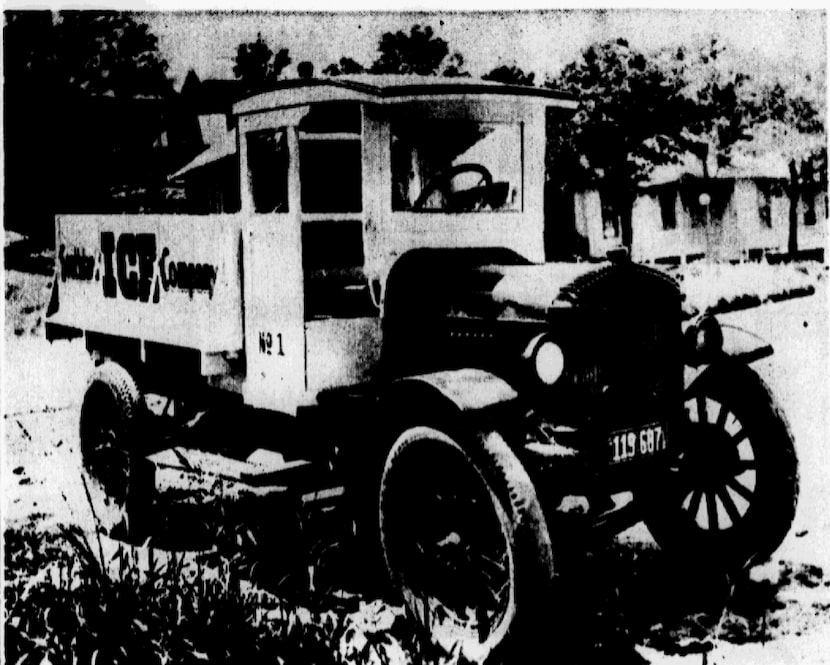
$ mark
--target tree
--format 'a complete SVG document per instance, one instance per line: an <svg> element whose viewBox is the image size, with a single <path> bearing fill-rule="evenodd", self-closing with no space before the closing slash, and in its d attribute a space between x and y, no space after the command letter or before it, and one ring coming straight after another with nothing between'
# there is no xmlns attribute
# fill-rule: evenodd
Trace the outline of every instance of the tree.
<svg viewBox="0 0 830 665"><path fill-rule="evenodd" d="M28 88L30 93L41 94L51 97L68 94L115 96L164 96L172 93L172 85L167 76L168 65L158 52L158 40L144 23L139 23L129 14L112 11L62 11L55 14L47 11L8 11L4 36L5 60L4 71L7 89Z"/></svg>
<svg viewBox="0 0 830 665"><path fill-rule="evenodd" d="M714 174L712 170L730 165L734 155L761 144L781 154L794 149L804 155L824 142L822 111L805 96L791 93L780 85L758 87L747 74L731 69L722 56L724 50L715 38L696 50L680 48L646 54L630 47L623 39L590 46L547 85L575 94L581 106L573 118L552 118L548 128L548 179L570 188L598 187L604 200L619 216L624 244L631 243L630 213L638 185L647 179L655 166L676 163L691 153L699 158L705 178Z"/></svg>
<svg viewBox="0 0 830 665"><path fill-rule="evenodd" d="M442 72L442 76L452 78L467 78L471 76L464 68L464 58L462 54L456 51L447 59Z"/></svg>
<svg viewBox="0 0 830 665"><path fill-rule="evenodd" d="M827 175L827 153L825 128L822 119L825 115L823 105L824 100L818 91L814 91L813 99L798 93L790 93L779 81L762 88L757 94L757 124L753 129L751 139L739 148L741 153L756 158L778 156L786 161L789 175L786 190L790 202L789 217L788 251L792 253L798 252L798 217L799 199L805 194L805 209L815 215L813 198L816 188L826 187Z"/></svg>
<svg viewBox="0 0 830 665"><path fill-rule="evenodd" d="M368 71L377 74L407 74L426 75L465 76L469 75L463 70L463 57L458 51L450 55L448 44L445 40L435 35L431 26L422 26L415 24L408 34L401 31L395 33L389 32L383 34L378 45L379 55Z"/></svg>
<svg viewBox="0 0 830 665"><path fill-rule="evenodd" d="M23 232L51 238L53 233L53 214L70 207L93 189L105 190L109 179L117 177L117 170L110 167L118 160L125 162L131 153L124 146L134 146L145 137L149 123L126 131L120 112L138 98L167 98L173 94L172 82L167 77L167 63L158 51L158 40L145 25L128 13L111 11L7 11L4 33L4 99L6 178L5 225Z"/></svg>
<svg viewBox="0 0 830 665"><path fill-rule="evenodd" d="M332 63L323 69L323 74L330 76L350 75L357 74L362 74L366 72L366 68L360 63L349 57L341 57L338 63Z"/></svg>
<svg viewBox="0 0 830 665"><path fill-rule="evenodd" d="M675 140L680 131L680 113L683 107L682 80L655 60L633 48L624 40L620 40L589 46L576 61L567 65L560 75L546 85L574 94L580 102L580 109L573 118L552 117L548 129L548 176L565 186L576 187L600 184L606 199L619 215L624 243L631 244L631 211L638 183L646 179L653 166L676 161L681 150Z"/></svg>
<svg viewBox="0 0 830 665"><path fill-rule="evenodd" d="M292 61L289 55L288 49L283 48L274 53L262 36L259 32L254 42L243 43L238 46L233 69L234 76L242 82L245 88L249 92L265 88L275 83L279 78L282 72Z"/></svg>
<svg viewBox="0 0 830 665"><path fill-rule="evenodd" d="M757 123L759 110L749 75L732 70L721 57L725 49L718 42L715 36L696 51L690 51L683 47L658 54L681 84L679 92L681 103L681 130L675 141L681 150L693 154L700 160L704 177L710 177L712 168L721 168L729 165L736 145L751 138L750 129Z"/></svg>
<svg viewBox="0 0 830 665"><path fill-rule="evenodd" d="M501 65L495 68L483 76L483 79L509 84L529 86L534 86L535 73L527 73L515 64L511 65Z"/></svg>

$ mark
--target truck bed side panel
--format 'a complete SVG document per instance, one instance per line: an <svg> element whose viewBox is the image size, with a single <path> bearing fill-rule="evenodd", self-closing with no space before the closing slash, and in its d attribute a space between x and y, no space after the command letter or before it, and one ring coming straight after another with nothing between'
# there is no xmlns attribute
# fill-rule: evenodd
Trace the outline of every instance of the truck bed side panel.
<svg viewBox="0 0 830 665"><path fill-rule="evenodd" d="M171 215L82 215L58 217L57 250L58 309L50 318L51 322L83 330L192 348L208 353L242 350L243 344L240 261L241 218L230 215L191 216Z"/></svg>

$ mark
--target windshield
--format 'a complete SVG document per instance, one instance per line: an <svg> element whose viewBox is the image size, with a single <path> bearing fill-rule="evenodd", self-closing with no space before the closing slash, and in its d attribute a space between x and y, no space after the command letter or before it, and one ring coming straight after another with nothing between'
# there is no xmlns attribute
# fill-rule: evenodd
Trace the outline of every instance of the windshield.
<svg viewBox="0 0 830 665"><path fill-rule="evenodd" d="M408 120L393 123L391 152L393 185L392 202L394 211L437 212L467 212L516 211L522 209L522 136L520 124L498 123L450 119Z"/></svg>

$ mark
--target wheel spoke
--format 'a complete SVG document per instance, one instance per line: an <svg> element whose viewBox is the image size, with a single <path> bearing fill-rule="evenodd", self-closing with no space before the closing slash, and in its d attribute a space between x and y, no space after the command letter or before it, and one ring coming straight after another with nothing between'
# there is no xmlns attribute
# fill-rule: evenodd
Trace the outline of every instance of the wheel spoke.
<svg viewBox="0 0 830 665"><path fill-rule="evenodd" d="M707 492L706 497L709 525L709 529L718 530L720 529L717 509L716 496L713 492Z"/></svg>
<svg viewBox="0 0 830 665"><path fill-rule="evenodd" d="M480 553L478 556L481 561L485 564L489 564L490 566L495 568L498 573L504 573L506 569L504 564L486 555L487 554ZM492 574L487 572L483 566L481 570L487 574Z"/></svg>
<svg viewBox="0 0 830 665"><path fill-rule="evenodd" d="M741 496L748 501L751 501L753 494L753 492L739 482L736 478L732 478L727 481L727 485L730 487Z"/></svg>
<svg viewBox="0 0 830 665"><path fill-rule="evenodd" d="M725 489L727 494L736 507L740 516L745 515L750 505L750 501L738 494L735 490L728 486Z"/></svg>
<svg viewBox="0 0 830 665"><path fill-rule="evenodd" d="M693 517L697 514L698 510L703 494L702 490L698 489L694 489L691 495L691 500L689 504L688 511Z"/></svg>
<svg viewBox="0 0 830 665"><path fill-rule="evenodd" d="M701 422L708 422L708 415L706 407L706 400L704 396L701 395L697 397L697 408L698 416Z"/></svg>
<svg viewBox="0 0 830 665"><path fill-rule="evenodd" d="M734 467L735 471L735 476L741 475L744 471L757 469L757 465L756 460L752 459L750 460L740 460L736 463Z"/></svg>
<svg viewBox="0 0 830 665"><path fill-rule="evenodd" d="M721 405L716 424L719 429L725 430L725 427L728 415L731 415L728 409L723 405Z"/></svg>
<svg viewBox="0 0 830 665"><path fill-rule="evenodd" d="M727 513L733 524L737 524L742 516L726 488L725 487L718 490L718 495Z"/></svg>

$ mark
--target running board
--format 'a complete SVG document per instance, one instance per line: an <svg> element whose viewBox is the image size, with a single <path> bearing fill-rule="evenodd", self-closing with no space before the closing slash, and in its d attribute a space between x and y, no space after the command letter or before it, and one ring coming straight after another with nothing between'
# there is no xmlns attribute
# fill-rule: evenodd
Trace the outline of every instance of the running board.
<svg viewBox="0 0 830 665"><path fill-rule="evenodd" d="M272 494L291 490L299 494L307 492L311 487L312 464L307 460L285 460L281 454L259 448L243 461L200 450L176 446L155 453L144 458L153 467L153 487L158 494L191 492L199 494L213 490L220 486L226 490L239 490L243 488L250 494Z"/></svg>

